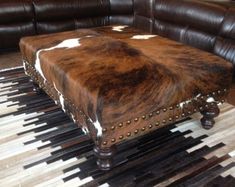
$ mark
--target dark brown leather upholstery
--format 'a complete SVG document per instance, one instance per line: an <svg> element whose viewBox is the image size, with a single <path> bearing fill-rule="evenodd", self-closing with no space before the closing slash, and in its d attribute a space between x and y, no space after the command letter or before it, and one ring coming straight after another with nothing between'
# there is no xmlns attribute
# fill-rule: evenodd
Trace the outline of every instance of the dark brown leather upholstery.
<svg viewBox="0 0 235 187"><path fill-rule="evenodd" d="M97 26L108 25L109 5L109 0L89 0L91 1L83 0L69 0L71 1L65 0L35 0L34 2L36 23L37 31L38 34L57 32L68 30L73 30L78 28L87 27Z"/></svg>
<svg viewBox="0 0 235 187"><path fill-rule="evenodd" d="M152 0L145 0L147 1L141 0L134 0L134 26L137 28L141 29L145 31L152 32L153 20L153 10L152 12L153 5Z"/></svg>
<svg viewBox="0 0 235 187"><path fill-rule="evenodd" d="M230 61L235 65L235 53L234 55L235 47L234 45L235 41L235 8L231 8L227 6L221 6L194 0L135 0L134 3L134 25L138 28L178 41L209 52L212 52Z"/></svg>
<svg viewBox="0 0 235 187"><path fill-rule="evenodd" d="M0 49L10 48L18 46L19 38L26 35L32 35L37 34L57 32L76 29L118 24L132 25L143 30L157 34L216 54L230 61L235 65L235 59L234 54L235 48L234 44L235 38L235 10L234 6L230 7L227 3L223 6L217 5L196 0L104 0L14 0L2 0L0 3Z"/></svg>
<svg viewBox="0 0 235 187"><path fill-rule="evenodd" d="M33 22L34 17L33 8L32 4L30 0L23 0L19 1L13 0L1 0L0 5L0 49L3 48L10 48L15 47L19 40L22 36L34 35L35 33L35 28Z"/></svg>
<svg viewBox="0 0 235 187"><path fill-rule="evenodd" d="M110 0L110 9L109 24L111 25L116 24L133 25L133 19L134 21L133 14L133 0Z"/></svg>
<svg viewBox="0 0 235 187"><path fill-rule="evenodd" d="M171 34L170 38L178 40L186 44L203 49L209 51L213 51L213 46L215 42L216 36L220 29L220 26L222 22L224 17L225 9L219 6L213 6L209 5L199 2L181 0L183 1L167 0L156 0L154 8L154 17L157 23L158 20L162 21L162 24L160 28L158 26L160 24L154 25L154 32L158 33L159 28L160 30L168 27L165 23L171 24L174 29L174 25L181 27L180 32L175 33ZM169 37L164 31L163 30L163 35ZM177 9L174 7L178 7Z"/></svg>
<svg viewBox="0 0 235 187"><path fill-rule="evenodd" d="M19 40L22 36L58 32L76 29L103 26L113 24L118 24L133 25L133 0L20 0L4 0L0 2L0 49L10 48L14 48L18 46Z"/></svg>
<svg viewBox="0 0 235 187"><path fill-rule="evenodd" d="M233 63L235 66L235 8L230 8L227 12L225 16L224 20L220 29L219 36L221 37L217 37L216 43L215 43L213 52L218 55ZM235 78L235 74L234 72L234 76Z"/></svg>

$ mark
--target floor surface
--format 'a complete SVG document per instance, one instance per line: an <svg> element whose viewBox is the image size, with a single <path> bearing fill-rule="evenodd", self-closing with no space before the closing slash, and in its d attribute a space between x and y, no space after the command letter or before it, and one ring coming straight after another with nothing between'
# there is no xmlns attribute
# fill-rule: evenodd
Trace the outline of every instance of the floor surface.
<svg viewBox="0 0 235 187"><path fill-rule="evenodd" d="M235 118L235 107L226 103L220 106L221 112L220 116L215 119L216 121L214 128L207 130L201 128L200 121L201 116L198 112L191 117L171 125L166 125L162 124L162 128L137 138L118 145L114 163L115 167L110 172L103 172L98 169L96 165L96 159L93 154L92 150L94 145L90 138L83 133L82 129L72 122L63 112L48 96L43 94L39 95L32 92L32 84L24 73L22 67L7 73L0 72L0 186L7 187L17 186L28 187L58 187L75 187L79 186L88 187L121 187L144 187L164 187L169 186L176 187L234 187L235 181L235 128L234 124Z"/></svg>

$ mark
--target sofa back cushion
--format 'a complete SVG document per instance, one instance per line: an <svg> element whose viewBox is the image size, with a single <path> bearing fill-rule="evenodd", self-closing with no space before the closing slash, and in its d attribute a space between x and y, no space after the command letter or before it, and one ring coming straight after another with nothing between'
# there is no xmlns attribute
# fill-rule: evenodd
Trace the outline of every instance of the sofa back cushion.
<svg viewBox="0 0 235 187"><path fill-rule="evenodd" d="M229 8L228 11L227 11L220 29L219 35L216 40L214 47L214 53L228 60L234 64L234 68L235 66L235 8ZM234 72L234 81L235 79L235 70Z"/></svg>
<svg viewBox="0 0 235 187"><path fill-rule="evenodd" d="M191 1L183 0L179 1L173 0L155 0L154 11L154 32L179 41L186 44L206 50L212 52L215 41L218 34L220 30L220 25L222 24L226 9L220 6L205 3L197 1Z"/></svg>
<svg viewBox="0 0 235 187"><path fill-rule="evenodd" d="M153 30L153 0L134 0L134 25L135 27L145 31L148 32L152 32Z"/></svg>
<svg viewBox="0 0 235 187"><path fill-rule="evenodd" d="M58 32L67 30L71 30L81 28L87 28L92 27L103 26L111 24L133 24L133 4L132 0L70 0L34 0L35 16L38 35L39 34L54 32Z"/></svg>
<svg viewBox="0 0 235 187"><path fill-rule="evenodd" d="M90 1L84 0L34 0L35 15L37 30L38 34L66 31L67 30L71 30L82 27L88 27L95 26L100 24L105 25L107 21L107 17L109 10L109 4L108 0L88 0Z"/></svg>
<svg viewBox="0 0 235 187"><path fill-rule="evenodd" d="M133 15L133 0L110 0L110 9L109 20L111 25L115 24L132 25L133 25L134 16Z"/></svg>
<svg viewBox="0 0 235 187"><path fill-rule="evenodd" d="M135 13L134 25L138 28L146 30L164 37L166 37L209 52L212 52L230 61L235 64L235 9L224 6L217 5L196 0L134 0L134 15Z"/></svg>
<svg viewBox="0 0 235 187"><path fill-rule="evenodd" d="M191 0L192 1L184 0L142 0L136 0L134 5L135 9L135 26L140 28L145 27L145 30L158 34L165 37L185 43L198 48L209 51L213 51L213 47L215 43L216 37L220 30L220 26L223 22L224 16L226 13L226 8L216 5L208 4L203 2Z"/></svg>
<svg viewBox="0 0 235 187"><path fill-rule="evenodd" d="M15 48L19 41L22 36L34 35L35 33L35 27L33 22L33 18L34 14L33 11L33 7L30 0L1 0L0 9L0 49L11 48Z"/></svg>

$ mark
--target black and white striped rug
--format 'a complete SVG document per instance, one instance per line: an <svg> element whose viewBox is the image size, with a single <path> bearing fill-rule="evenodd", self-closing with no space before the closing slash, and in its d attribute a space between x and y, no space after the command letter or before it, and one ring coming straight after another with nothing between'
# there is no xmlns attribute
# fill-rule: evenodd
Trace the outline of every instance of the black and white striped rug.
<svg viewBox="0 0 235 187"><path fill-rule="evenodd" d="M32 87L27 76L24 75L22 67L0 71L0 186L6 187L15 186L29 187L36 186L66 186L70 187L77 186L113 186L117 187L130 186L188 186L192 187L205 186L219 186L226 187L235 185L235 108L228 104L221 105L221 114L216 120L216 124L214 128L208 131L201 128L199 121L200 115L196 114L190 119L185 120L179 123L165 127L155 132L132 141L127 142L118 146L118 151L115 161L116 165L114 169L108 172L102 172L97 169L92 151L93 145L92 141L59 109L49 97L45 95L37 95L31 91Z"/></svg>

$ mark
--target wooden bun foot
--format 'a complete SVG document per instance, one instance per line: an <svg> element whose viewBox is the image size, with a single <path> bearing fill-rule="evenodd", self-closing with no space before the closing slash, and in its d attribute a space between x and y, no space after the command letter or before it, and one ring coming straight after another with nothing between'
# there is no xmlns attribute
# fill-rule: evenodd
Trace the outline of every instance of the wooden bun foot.
<svg viewBox="0 0 235 187"><path fill-rule="evenodd" d="M95 146L94 149L93 148L95 154L97 158L97 164L100 170L107 171L111 169L113 165L113 157L115 153L115 147L113 146L109 148L100 149L98 146Z"/></svg>
<svg viewBox="0 0 235 187"><path fill-rule="evenodd" d="M201 113L203 116L201 119L201 123L204 129L210 129L214 126L215 122L214 118L218 116L220 112L220 110L217 105L217 103L213 102L208 104L208 108L205 109L201 111Z"/></svg>

